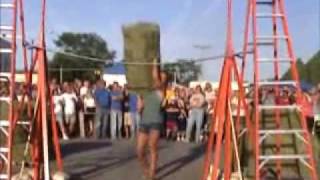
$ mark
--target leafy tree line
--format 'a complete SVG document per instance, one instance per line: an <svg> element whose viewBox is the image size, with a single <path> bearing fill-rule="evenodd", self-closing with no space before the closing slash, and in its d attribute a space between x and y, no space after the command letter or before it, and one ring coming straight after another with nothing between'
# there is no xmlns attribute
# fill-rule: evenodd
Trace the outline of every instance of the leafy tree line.
<svg viewBox="0 0 320 180"><path fill-rule="evenodd" d="M71 53L82 56L98 58L102 60L109 61L115 59L116 52L109 49L106 41L100 36L94 33L81 33L65 32L60 35L54 43L57 48L62 51L67 53ZM92 61L67 55L60 53L55 53L52 59L49 64L50 71L50 76L59 79L60 73L58 69L62 67L63 73L63 81L70 81L75 78L84 79L95 80L95 71L102 71L106 64L105 62ZM73 69L70 71L67 69Z"/></svg>
<svg viewBox="0 0 320 180"><path fill-rule="evenodd" d="M300 59L297 60L297 68L299 73L300 79L301 80L311 83L315 85L319 83L320 83L320 49L312 58L305 63ZM283 75L283 79L291 79L291 74L290 69Z"/></svg>

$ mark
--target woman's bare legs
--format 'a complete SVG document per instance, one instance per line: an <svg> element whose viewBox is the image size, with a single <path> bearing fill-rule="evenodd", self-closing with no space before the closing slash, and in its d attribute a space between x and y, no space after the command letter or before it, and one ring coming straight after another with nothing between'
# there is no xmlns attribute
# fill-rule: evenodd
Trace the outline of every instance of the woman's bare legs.
<svg viewBox="0 0 320 180"><path fill-rule="evenodd" d="M148 178L149 176L149 167L148 162L146 158L146 148L148 141L148 134L140 131L138 132L137 141L137 153L138 159L141 165L143 170L144 176Z"/></svg>
<svg viewBox="0 0 320 180"><path fill-rule="evenodd" d="M160 136L160 131L158 130L151 130L149 135L149 139L150 157L150 175L150 179L153 180L155 178L157 166L158 156L158 144Z"/></svg>
<svg viewBox="0 0 320 180"><path fill-rule="evenodd" d="M64 122L58 122L58 124L62 133L63 139L67 140L68 139L70 138L67 136L67 132L65 127L63 123Z"/></svg>

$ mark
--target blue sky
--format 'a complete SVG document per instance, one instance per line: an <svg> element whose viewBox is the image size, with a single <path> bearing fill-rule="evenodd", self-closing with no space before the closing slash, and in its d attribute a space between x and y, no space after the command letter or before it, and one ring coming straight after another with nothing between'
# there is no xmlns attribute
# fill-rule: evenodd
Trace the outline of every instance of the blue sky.
<svg viewBox="0 0 320 180"><path fill-rule="evenodd" d="M65 31L84 32L96 32L108 41L109 48L117 50L117 59L122 59L123 53L123 42L121 28L124 24L142 21L150 21L160 24L161 32L161 43L162 47L161 51L163 59L167 61L172 61L179 58L203 57L220 54L224 52L225 43L225 12L226 0L48 0L47 28L48 43L50 47L54 46L52 42L59 34ZM288 16L290 31L293 38L296 56L307 59L312 56L320 47L320 4L319 0L286 0L286 9ZM241 49L244 25L244 20L246 0L234 0L234 31L235 49ZM28 27L29 38L35 38L38 28L40 0L33 0L25 3L26 9L26 19ZM203 78L206 79L216 80L220 72L221 62L209 62L203 64ZM206 44L211 45L212 49L200 50L193 47L196 44Z"/></svg>

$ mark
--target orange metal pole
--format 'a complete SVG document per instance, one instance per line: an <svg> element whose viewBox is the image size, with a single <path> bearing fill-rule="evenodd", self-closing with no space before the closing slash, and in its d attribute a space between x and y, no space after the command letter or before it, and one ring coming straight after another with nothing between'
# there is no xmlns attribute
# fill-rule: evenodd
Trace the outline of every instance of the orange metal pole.
<svg viewBox="0 0 320 180"><path fill-rule="evenodd" d="M53 97L51 92L49 95L50 99L50 103L51 119L52 132L53 134L52 138L55 150L55 158L56 156L58 170L62 172L63 170L63 164L62 157L60 149L61 148L60 146L58 134L57 124L56 117L54 112Z"/></svg>
<svg viewBox="0 0 320 180"><path fill-rule="evenodd" d="M225 137L224 162L224 179L230 179L231 175L232 159L233 151L231 141L232 140L231 133L231 124L232 114L230 114L229 104L231 99L231 91L232 93L231 84L232 80L230 77L229 81L230 80L227 92L228 92L227 98L226 101L227 103L225 107L225 111L226 115L225 124L223 128L225 133ZM231 70L230 75L232 72Z"/></svg>
<svg viewBox="0 0 320 180"><path fill-rule="evenodd" d="M289 32L288 21L286 16L283 16L281 20L283 27L284 34L287 36L287 49L289 56L291 60L291 70L293 78L297 83L297 104L301 104L302 97L302 93L300 85L300 80L299 75L296 68L297 67L296 62L296 57L294 54L293 49L293 45L291 37ZM306 146L306 150L311 157L310 156L310 161L309 161L312 167L312 169L310 169L310 172L312 180L318 180L317 167L315 163L313 148L311 143L312 141L309 133L304 133L304 138L309 142ZM303 113L300 112L299 114L302 127L305 130L307 130L306 118L304 117ZM285 9L283 0L278 0L279 10L281 14L285 14Z"/></svg>
<svg viewBox="0 0 320 180"><path fill-rule="evenodd" d="M251 15L252 5L251 0L247 0L247 10L245 24L245 28L244 32L245 32L244 38L243 53L243 57L241 71L241 77L242 81L244 80L245 70L246 63L248 52L248 45L249 31L250 19Z"/></svg>
<svg viewBox="0 0 320 180"><path fill-rule="evenodd" d="M279 69L278 46L278 40L279 39L275 38L273 40L273 49L274 67L275 81L280 81L279 72L280 74ZM279 109L275 109L274 112L275 112L276 128L277 130L281 129L281 120L280 113L281 113ZM281 136L277 134L275 138L276 140L276 153L278 156L281 152ZM278 36L277 24L277 20L275 16L272 17L273 31L273 36L276 37ZM278 158L278 160L276 160L276 167L277 179L280 180L281 178L281 162ZM278 104L278 101L280 97L280 92L279 87L277 84L275 87L275 95L276 99L275 103ZM272 14L276 14L277 10L276 11L277 5L277 4L275 0L273 0L272 3Z"/></svg>
<svg viewBox="0 0 320 180"><path fill-rule="evenodd" d="M219 92L218 98L219 106L216 106L217 114L216 120L218 123L218 129L215 147L212 172L212 179L216 178L218 174L218 170L221 154L222 138L226 115L225 114L226 102L228 90L228 85L230 85L230 61L229 57L226 61L226 69L224 69L225 72L223 82L223 83L219 85L221 86Z"/></svg>
<svg viewBox="0 0 320 180"><path fill-rule="evenodd" d="M27 82L28 74L28 64L27 49L25 45L26 40L25 38L25 34L24 17L24 11L23 0L19 0L18 4L20 12L20 17L19 15L20 23L20 27L22 38L21 42L22 48L23 58L24 66L25 78Z"/></svg>
<svg viewBox="0 0 320 180"><path fill-rule="evenodd" d="M10 96L9 113L9 117L8 138L7 145L9 150L8 153L8 158L7 171L8 179L11 179L12 175L12 153L13 139L14 131L13 126L15 115L14 111L15 107L14 100L16 96L15 91L15 84L16 64L16 39L17 19L17 0L14 0L13 3L14 8L13 13L13 22L12 26L13 26L12 40L11 45L12 53L10 59L11 66L10 69L11 73L10 82Z"/></svg>
<svg viewBox="0 0 320 180"><path fill-rule="evenodd" d="M220 128L217 129L217 134L215 133L216 129L215 130L216 124L217 122L219 127L221 120L218 118L219 112L218 110L221 104L219 104L221 100L220 93L221 95L223 91L222 88L223 82L226 82L227 75L226 70L227 62L225 61L223 66L221 80L220 78L220 83L221 85L219 87L217 100L214 107L214 112L211 120L212 124L210 128L210 134L208 139L208 143L205 157L204 166L204 170L202 179L205 180L207 180L209 173L211 163L212 159L213 149L213 143L215 136L219 133L220 129ZM217 137L216 138L216 142L215 142L217 145Z"/></svg>
<svg viewBox="0 0 320 180"><path fill-rule="evenodd" d="M236 80L237 84L238 82L239 93L239 97L240 103L239 101L239 106L243 106L244 110L246 126L248 131L250 140L253 142L253 131L252 131L254 127L252 123L251 124L251 119L249 115L250 114L248 105L246 101L245 94L245 89L243 85L243 82L241 78L237 67L235 61L233 63L234 68L234 72ZM239 113L240 115L239 109L238 109L237 115L238 117L236 118L240 118ZM240 121L239 119L238 121Z"/></svg>
<svg viewBox="0 0 320 180"><path fill-rule="evenodd" d="M256 0L252 0L252 13L253 37L253 43L254 49L253 47L254 54L253 52L254 64L254 113L255 128L254 132L255 136L254 136L255 162L255 178L256 180L260 180L259 159L260 150L259 147L259 134L258 134L260 126L260 121L259 108L258 110L259 104L259 91L258 82L260 77L259 76L259 71L258 58L259 56L257 46L257 30L256 11Z"/></svg>

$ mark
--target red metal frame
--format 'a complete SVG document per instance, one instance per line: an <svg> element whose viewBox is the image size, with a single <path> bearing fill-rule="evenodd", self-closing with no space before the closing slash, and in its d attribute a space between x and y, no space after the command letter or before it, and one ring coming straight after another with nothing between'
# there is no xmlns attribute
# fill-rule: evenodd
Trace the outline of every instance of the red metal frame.
<svg viewBox="0 0 320 180"><path fill-rule="evenodd" d="M17 12L18 1L14 0L13 3L14 8L13 13L13 22L12 26L13 28L11 46L12 52L10 60L10 66L11 64L10 72L11 70L10 79L10 95L9 112L9 116L8 120L9 120L8 134L9 134L7 142L8 144L8 157L7 155L8 160L7 167L7 171L8 179L11 179L12 169L12 153L13 137L14 131L13 127L14 119L15 117L13 100L15 99L15 92L14 94L15 88L15 84L16 64L16 39L17 19Z"/></svg>
<svg viewBox="0 0 320 180"><path fill-rule="evenodd" d="M249 27L252 26L253 44L254 73L254 106L256 107L254 113L255 131L255 135L253 143L254 144L255 162L255 179L260 179L260 173L259 166L260 162L259 160L260 150L259 142L260 116L258 108L259 106L259 87L258 83L260 79L260 72L259 61L260 54L258 48L257 40L258 36L257 11L257 0L248 0L248 5L246 21L245 36L245 40L244 49L247 49L247 44L249 37L248 35L249 31ZM292 44L292 40L289 32L287 19L284 8L284 0L272 0L272 14L278 14L276 13L282 14L281 19L281 23L283 28L284 34L287 38L286 44L289 57L291 64L291 72L293 79L297 85L297 104L301 104L302 93L300 87L299 77L298 72L296 66L296 59L293 52ZM276 17L274 15L272 16L273 32L273 51L274 81L280 81L279 53L280 49L279 49L278 34L278 25ZM318 179L314 160L311 137L309 133L304 133L304 137L308 143L306 147L307 154L311 156L310 165L313 167L310 169L310 173L313 180ZM276 117L275 115L276 128L280 130L281 123L280 112L279 108L274 110ZM281 161L279 158L276 162L276 168L277 178L280 179L281 177ZM279 155L280 153L281 139L280 135L276 135L276 154ZM299 113L300 121L303 130L307 130L305 118L302 113ZM279 86L277 84L275 87L276 104L278 103L277 100L280 94ZM252 24L248 23L250 18L248 18L248 13L252 20ZM243 73L244 71L245 62L243 62L242 71ZM244 57L246 57L246 51L244 51Z"/></svg>
<svg viewBox="0 0 320 180"><path fill-rule="evenodd" d="M7 157L8 161L6 171L8 179L12 179L12 163L14 158L12 152L13 144L14 146L15 129L19 120L19 115L25 104L25 97L28 97L27 101L28 111L28 118L35 119L34 127L33 128L31 141L32 147L32 164L34 167L34 175L33 179L37 180L42 179L40 172L44 171L44 179L50 179L49 166L49 153L48 144L49 139L48 134L48 119L49 111L51 114L51 123L53 136L52 138L58 170L63 171L63 164L61 156L56 119L54 114L53 101L49 88L47 79L47 64L45 38L45 24L46 0L41 0L42 4L41 19L39 38L39 42L34 56L29 69L29 65L27 55L28 54L26 45L24 21L24 17L23 0L13 0L13 26L11 45L12 53L10 59L11 64L10 71L10 88L9 121L7 144L8 149L8 153ZM15 102L15 74L16 76L17 39L18 29L17 31L18 14L19 17L22 53L26 83L25 84L26 90L22 95L22 100L19 104ZM38 70L38 89L37 102L35 108L35 114L32 114L31 109L32 109L31 104L30 89L32 81L32 74L37 63ZM31 126L34 122L29 122Z"/></svg>
<svg viewBox="0 0 320 180"><path fill-rule="evenodd" d="M237 122L236 120L237 135L239 135L240 121L239 115L242 101L245 106L246 124L253 147L254 154L255 174L255 179L259 180L261 177L261 171L259 168L260 162L259 158L261 149L259 144L260 136L260 132L259 89L260 71L259 62L260 54L258 46L257 0L248 0L245 27L243 54L243 59L241 69L241 74L238 73L237 65L234 58L232 45L231 6L232 1L228 0L228 18L226 54L220 80L220 85L212 119L212 125L206 152L203 176L202 180L206 180L210 174L212 180L217 178L220 163L222 143L222 135L225 139L224 153L224 179L230 179L233 150L231 143L230 130L230 121L226 120L232 115L227 110L227 106L230 101L231 96L230 91L230 84L232 80L232 74L234 73L235 78L239 84L241 92L240 93L239 105L237 109ZM301 92L298 72L296 66L296 59L293 52L292 41L289 33L287 19L285 13L283 0L272 0L272 18L273 53L274 81L280 81L279 51L280 51L278 39L279 35L278 29L277 14L282 14L281 19L281 23L283 27L284 34L287 38L286 45L291 64L291 71L293 78L297 85L297 103L301 105L302 97L302 92ZM242 85L244 80L246 61L247 62L250 28L253 42L254 82L254 113L253 120L254 124L251 124L248 111L246 104ZM308 142L305 149L310 158L309 163L312 168L310 168L310 173L312 180L318 180L313 153L311 137L309 133L304 133L304 139ZM276 126L277 131L281 129L281 118L279 109L274 109ZM276 134L276 155L280 155L281 139L280 134ZM281 178L281 160L277 158L276 165L277 180ZM307 131L306 121L303 113L299 113L300 121L303 130ZM280 93L279 85L275 85L275 103L277 106ZM215 133L215 122L219 123L216 135ZM215 139L216 145L213 144Z"/></svg>
<svg viewBox="0 0 320 180"><path fill-rule="evenodd" d="M230 179L231 177L233 150L235 147L233 145L238 143L230 143L235 140L232 138L231 131L232 127L230 118L231 120L232 115L230 109L231 96L232 91L231 86L233 78L233 75L238 83L239 92L239 105L237 109L238 118L237 119L237 124L240 124L240 111L241 105L244 107L246 118L245 122L250 131L252 126L250 123L248 108L245 99L243 83L243 75L240 75L238 69L233 48L232 31L232 0L228 0L227 9L227 16L228 20L227 29L226 52L220 80L219 90L217 96L217 100L214 106L214 112L211 121L210 133L205 158L203 175L202 179L205 180L209 177L213 180L218 178L222 146L222 138L224 134L224 151L224 179ZM237 129L240 130L240 125L238 125ZM214 124L217 123L217 126Z"/></svg>
<svg viewBox="0 0 320 180"><path fill-rule="evenodd" d="M277 0L279 8L279 12L283 14L285 14L284 15L281 20L281 21L283 28L284 34L288 37L287 40L287 49L289 58L292 60L291 65L292 77L297 83L297 102L298 104L302 104L302 94L299 75L297 70L296 57L294 54L292 43L292 39L290 34L289 31L288 21L286 16L285 15L286 14L283 0ZM310 175L311 173L312 180L317 180L318 178L317 170L315 162L313 150L312 145L312 141L310 133L304 133L304 138L307 140L308 144L306 148L307 153L311 156L310 163L313 168L310 171ZM306 130L308 129L306 123L306 119L302 112L299 113L300 119L300 125L301 123L303 129Z"/></svg>

